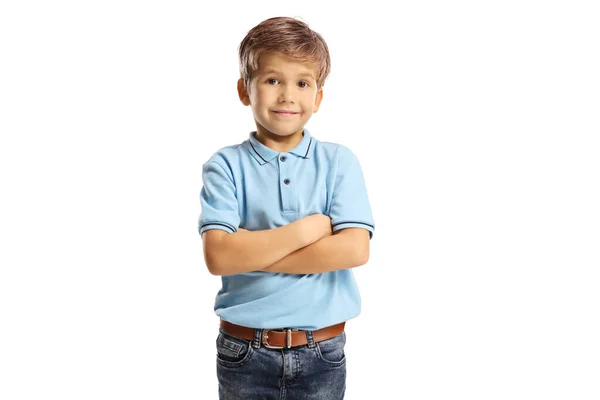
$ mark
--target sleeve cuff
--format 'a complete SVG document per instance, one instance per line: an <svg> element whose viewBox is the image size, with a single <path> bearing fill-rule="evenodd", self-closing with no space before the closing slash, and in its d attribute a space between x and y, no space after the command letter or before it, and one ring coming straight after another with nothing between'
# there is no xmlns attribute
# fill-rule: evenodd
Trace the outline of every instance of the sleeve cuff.
<svg viewBox="0 0 600 400"><path fill-rule="evenodd" d="M201 225L199 231L200 235L202 235L204 231L210 230L213 229L220 229L225 231L229 233L233 233L237 232L237 229L231 225L224 223L217 222L213 222L211 223L206 223L203 225Z"/></svg>
<svg viewBox="0 0 600 400"><path fill-rule="evenodd" d="M374 225L373 225L366 223L355 221L349 221L345 222L337 222L333 224L332 225L332 231L334 232L342 229L351 228L362 228L368 230L370 235L370 239L372 239L374 231Z"/></svg>

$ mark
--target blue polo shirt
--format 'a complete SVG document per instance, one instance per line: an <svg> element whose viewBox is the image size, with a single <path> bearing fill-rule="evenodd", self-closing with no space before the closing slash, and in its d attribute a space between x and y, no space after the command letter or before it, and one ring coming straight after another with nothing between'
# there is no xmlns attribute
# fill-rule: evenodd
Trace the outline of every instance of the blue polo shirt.
<svg viewBox="0 0 600 400"><path fill-rule="evenodd" d="M340 144L319 141L304 128L302 141L290 152L278 152L265 146L256 139L256 131L251 132L248 139L241 143L220 149L202 166L203 185L200 196L202 210L199 219L199 233L212 229L219 229L233 234L240 227L251 231L278 228L312 214L320 213L331 217L333 232L350 227L366 229L373 236L374 224L363 174L358 159L350 149ZM293 328L313 330L355 318L360 312L361 302L359 292L351 269L312 274L291 274L256 271L220 277L223 285L217 295L214 308L217 315L232 323L255 328Z"/></svg>

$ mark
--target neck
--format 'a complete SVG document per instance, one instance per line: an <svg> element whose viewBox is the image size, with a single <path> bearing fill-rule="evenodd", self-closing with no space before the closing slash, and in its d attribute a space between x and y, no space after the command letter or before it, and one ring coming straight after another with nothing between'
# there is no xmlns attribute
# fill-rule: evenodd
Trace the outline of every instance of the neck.
<svg viewBox="0 0 600 400"><path fill-rule="evenodd" d="M287 152L293 149L302 141L303 137L303 129L290 135L285 136L281 136L273 134L267 131L257 130L257 133L255 137L258 141L267 147L278 152Z"/></svg>

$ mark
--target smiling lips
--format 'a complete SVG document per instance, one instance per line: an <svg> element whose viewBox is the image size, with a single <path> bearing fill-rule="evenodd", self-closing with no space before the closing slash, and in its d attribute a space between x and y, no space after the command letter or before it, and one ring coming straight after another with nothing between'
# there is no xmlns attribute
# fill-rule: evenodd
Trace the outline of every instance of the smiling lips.
<svg viewBox="0 0 600 400"><path fill-rule="evenodd" d="M281 115L293 115L297 114L297 112L282 110L273 110L276 114Z"/></svg>

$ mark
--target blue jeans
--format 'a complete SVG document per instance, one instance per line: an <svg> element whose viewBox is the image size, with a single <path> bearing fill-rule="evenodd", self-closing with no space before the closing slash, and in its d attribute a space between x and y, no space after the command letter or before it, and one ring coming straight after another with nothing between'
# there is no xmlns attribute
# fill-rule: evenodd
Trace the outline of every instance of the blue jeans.
<svg viewBox="0 0 600 400"><path fill-rule="evenodd" d="M346 385L346 360L344 349L346 338L345 332L326 340L315 343L311 331L306 331L308 344L287 349L267 349L260 341L261 330L257 328L254 341L234 337L220 330L217 340L217 374L219 385L219 400L279 400L283 399L290 400L332 400L343 399Z"/></svg>

